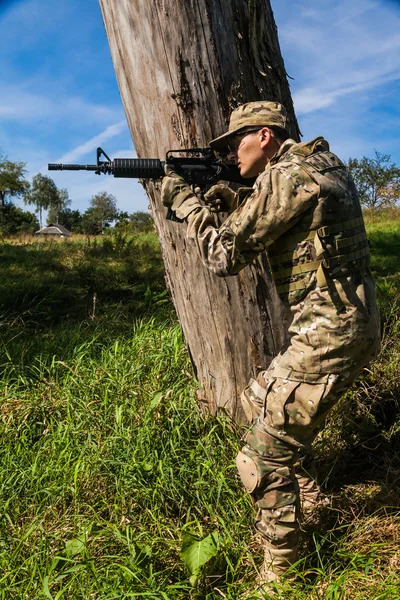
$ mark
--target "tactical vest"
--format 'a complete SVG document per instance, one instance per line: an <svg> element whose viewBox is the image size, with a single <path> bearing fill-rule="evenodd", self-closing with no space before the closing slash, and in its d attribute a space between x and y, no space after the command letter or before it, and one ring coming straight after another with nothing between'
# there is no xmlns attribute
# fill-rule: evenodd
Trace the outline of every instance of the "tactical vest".
<svg viewBox="0 0 400 600"><path fill-rule="evenodd" d="M369 246L357 193L353 182L344 164L332 153L323 148L319 150L317 143L309 155L304 155L301 149L292 153L293 162L304 170L320 187L318 202L321 214L327 213L328 224L324 224L315 229L299 231L301 220L295 234L283 234L267 251L272 274L279 294L305 289L310 284L310 278L304 276L316 271L317 285L322 288L327 287L330 279L341 277L369 266L370 257ZM304 258L304 243L309 245L308 259ZM335 207L337 207L337 220L330 223L335 217Z"/></svg>

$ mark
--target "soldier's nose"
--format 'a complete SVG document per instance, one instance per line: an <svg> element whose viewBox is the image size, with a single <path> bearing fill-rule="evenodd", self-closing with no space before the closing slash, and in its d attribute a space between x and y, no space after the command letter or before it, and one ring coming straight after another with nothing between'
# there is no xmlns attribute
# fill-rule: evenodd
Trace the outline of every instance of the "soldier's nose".
<svg viewBox="0 0 400 600"><path fill-rule="evenodd" d="M232 151L227 155L228 160L232 161L236 161L237 163L237 153L236 151Z"/></svg>

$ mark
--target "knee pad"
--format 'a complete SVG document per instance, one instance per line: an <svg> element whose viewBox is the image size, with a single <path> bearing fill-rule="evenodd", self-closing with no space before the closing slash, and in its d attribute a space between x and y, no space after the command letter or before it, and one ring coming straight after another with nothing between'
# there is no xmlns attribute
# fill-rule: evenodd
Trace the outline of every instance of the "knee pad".
<svg viewBox="0 0 400 600"><path fill-rule="evenodd" d="M236 460L237 468L242 481L248 493L261 509L271 509L289 505L295 503L298 489L294 473L294 464L297 458L297 449L287 440L283 439L278 435L272 435L272 431L267 430L258 422L249 433L246 439L247 444L238 454Z"/></svg>
<svg viewBox="0 0 400 600"><path fill-rule="evenodd" d="M253 494L252 493L257 487L259 483L259 478L258 473L257 466L254 460L249 456L241 451L240 450L236 458L236 466L243 484L246 489L248 493Z"/></svg>
<svg viewBox="0 0 400 600"><path fill-rule="evenodd" d="M284 506L295 501L296 493L289 487L293 487L294 473L292 469L286 465L279 464L260 456L249 447L244 447L238 454L236 458L236 465L243 484L246 490L251 496L253 501L261 508L271 508Z"/></svg>

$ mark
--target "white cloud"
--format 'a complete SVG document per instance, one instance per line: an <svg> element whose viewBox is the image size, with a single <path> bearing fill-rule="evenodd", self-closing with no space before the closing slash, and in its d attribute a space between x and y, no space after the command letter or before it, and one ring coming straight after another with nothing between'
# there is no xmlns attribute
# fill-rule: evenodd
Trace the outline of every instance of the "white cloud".
<svg viewBox="0 0 400 600"><path fill-rule="evenodd" d="M126 129L126 121L124 120L108 127L102 132L64 154L55 162L60 163L72 163L77 161L80 157L84 156L95 149L106 141L118 135Z"/></svg>
<svg viewBox="0 0 400 600"><path fill-rule="evenodd" d="M389 82L400 79L400 70L380 75L371 76L367 79L356 84L344 86L336 89L328 89L325 91L320 88L303 88L293 94L293 99L296 112L299 115L306 114L330 106L341 96L342 96L371 89Z"/></svg>
<svg viewBox="0 0 400 600"><path fill-rule="evenodd" d="M335 100L335 93L323 93L313 88L303 88L294 94L293 97L294 106L297 114L306 114L310 112L330 106Z"/></svg>
<svg viewBox="0 0 400 600"><path fill-rule="evenodd" d="M334 2L322 0L317 4L310 0L297 1L291 10L287 10L290 4L289 0L276 1L275 12L287 70L291 75L296 74L295 80L291 83L296 111L299 115L306 114L332 106L342 97L373 89L400 78L399 60L400 40L400 12L390 4L381 0L367 2L363 0L355 0L349 5L348 0L338 0Z"/></svg>

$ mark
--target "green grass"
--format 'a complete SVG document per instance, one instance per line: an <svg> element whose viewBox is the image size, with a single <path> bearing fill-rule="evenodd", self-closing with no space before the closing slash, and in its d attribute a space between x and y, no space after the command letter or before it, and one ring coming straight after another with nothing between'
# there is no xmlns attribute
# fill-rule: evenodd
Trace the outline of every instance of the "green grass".
<svg viewBox="0 0 400 600"><path fill-rule="evenodd" d="M240 434L224 419L200 415L195 404L196 385L174 313L166 295L158 245L153 234L130 239L82 240L59 243L4 244L0 246L2 282L0 380L1 407L0 418L0 599L106 600L135 598L171 600L225 598L233 600L252 582L261 558L259 541L252 531L253 509L237 478L234 458L240 446ZM373 268L377 276L385 335L382 354L336 408L315 447L325 491L332 496L332 509L322 511L319 524L311 521L304 523L298 582L285 584L276 597L291 600L347 599L390 600L400 598L399 438L400 348L398 261L386 252L385 227L390 238L389 250L395 248L399 237L392 219L385 223L367 222L373 250ZM219 536L218 551L206 566L196 586L192 587L181 554L182 540L189 532L201 539L212 533Z"/></svg>
<svg viewBox="0 0 400 600"><path fill-rule="evenodd" d="M378 282L385 278L396 283L398 290L400 287L400 271L399 267L400 247L400 208L394 208L385 210L372 212L367 212L365 217L368 236L371 242L372 256L372 267Z"/></svg>

